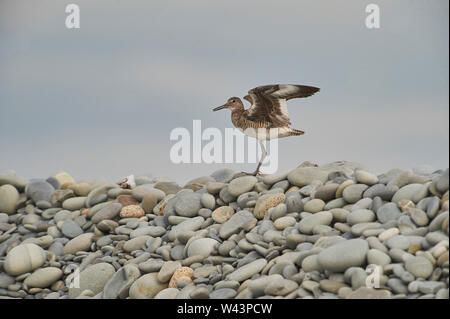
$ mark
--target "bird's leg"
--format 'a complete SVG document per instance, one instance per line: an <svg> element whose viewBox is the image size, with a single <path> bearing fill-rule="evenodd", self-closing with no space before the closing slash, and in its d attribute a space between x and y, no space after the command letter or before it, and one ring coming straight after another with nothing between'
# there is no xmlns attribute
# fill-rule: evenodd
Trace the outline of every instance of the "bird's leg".
<svg viewBox="0 0 450 319"><path fill-rule="evenodd" d="M267 153L264 144L262 140L259 140L259 144L262 150L262 156L258 164L256 170L251 174L255 176L259 173L259 170L264 160L267 155Z"/></svg>

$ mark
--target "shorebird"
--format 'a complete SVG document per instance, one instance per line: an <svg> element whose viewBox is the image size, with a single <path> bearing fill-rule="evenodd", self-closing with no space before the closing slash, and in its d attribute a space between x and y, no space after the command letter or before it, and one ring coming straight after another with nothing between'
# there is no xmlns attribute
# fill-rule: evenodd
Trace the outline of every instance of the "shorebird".
<svg viewBox="0 0 450 319"><path fill-rule="evenodd" d="M311 86L284 84L279 84L275 85L266 85L257 87L250 90L244 99L251 103L250 108L244 110L244 105L239 97L230 97L224 105L214 108L213 111L217 111L223 109L232 109L231 117L233 125L240 130L246 135L257 139L262 150L262 156L255 171L248 175L257 175L262 164L267 154L263 141L275 138L303 135L304 131L294 129L290 127L291 123L287 109L287 101L294 98L303 98L311 96L321 89Z"/></svg>

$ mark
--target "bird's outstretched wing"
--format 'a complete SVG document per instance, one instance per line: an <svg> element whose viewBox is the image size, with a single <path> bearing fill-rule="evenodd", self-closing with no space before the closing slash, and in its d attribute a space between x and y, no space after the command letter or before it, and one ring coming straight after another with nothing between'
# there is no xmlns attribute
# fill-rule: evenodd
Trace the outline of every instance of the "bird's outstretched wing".
<svg viewBox="0 0 450 319"><path fill-rule="evenodd" d="M260 123L271 123L271 127L282 127L291 125L287 108L287 100L295 98L301 98L308 97L319 91L319 88L310 86L285 84L279 84L277 85L267 85L254 88L249 91L249 95L244 98L253 104L249 109L245 111L244 116L249 120Z"/></svg>

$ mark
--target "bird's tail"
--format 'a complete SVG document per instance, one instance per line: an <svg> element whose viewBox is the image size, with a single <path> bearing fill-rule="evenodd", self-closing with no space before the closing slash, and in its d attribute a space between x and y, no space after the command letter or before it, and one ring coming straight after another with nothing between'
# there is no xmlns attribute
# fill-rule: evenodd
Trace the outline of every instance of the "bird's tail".
<svg viewBox="0 0 450 319"><path fill-rule="evenodd" d="M289 131L290 136L297 136L302 135L306 132L299 130L295 129L291 129L290 133Z"/></svg>

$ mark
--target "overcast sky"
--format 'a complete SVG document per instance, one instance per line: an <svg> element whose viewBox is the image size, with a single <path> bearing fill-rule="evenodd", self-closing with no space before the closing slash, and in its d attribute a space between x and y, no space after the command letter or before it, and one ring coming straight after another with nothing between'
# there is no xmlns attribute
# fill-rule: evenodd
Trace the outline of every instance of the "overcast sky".
<svg viewBox="0 0 450 319"><path fill-rule="evenodd" d="M0 173L10 169L27 178L45 177L58 170L65 170L78 179L106 178L112 181L130 174L146 174L169 177L181 183L223 167L251 171L256 164L172 164L168 155L173 144L169 139L171 129L182 126L192 131L192 119L201 119L203 128L216 127L222 130L232 126L229 110L212 113L211 108L223 104L229 96L244 96L249 89L263 84L288 83L319 86L322 90L312 98L291 100L288 105L293 127L307 132L304 136L284 138L279 141L279 170L289 170L306 160L320 164L340 160L360 162L377 174L392 168L408 169L420 165L429 165L436 169L447 168L449 160L449 84L448 1L401 0L389 1L246 0L134 1L51 0L45 1L1 0L0 5ZM367 29L365 25L365 6L371 2L379 4L381 12L381 29ZM81 28L69 30L65 26L65 5L77 3L81 10Z"/></svg>

